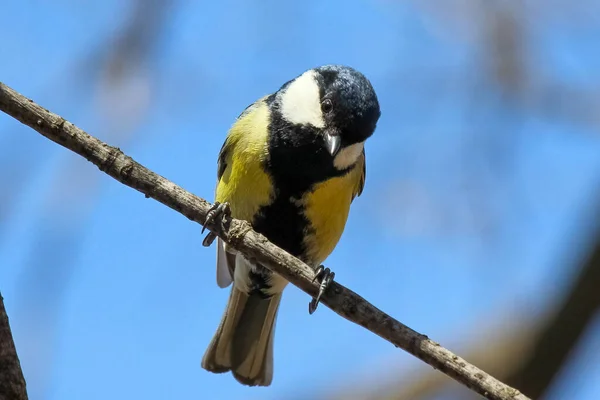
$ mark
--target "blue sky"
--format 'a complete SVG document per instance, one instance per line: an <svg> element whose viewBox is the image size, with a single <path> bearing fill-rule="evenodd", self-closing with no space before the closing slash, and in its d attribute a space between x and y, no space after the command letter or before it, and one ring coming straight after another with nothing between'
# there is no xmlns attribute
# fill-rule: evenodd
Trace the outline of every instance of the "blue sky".
<svg viewBox="0 0 600 400"><path fill-rule="evenodd" d="M343 238L326 264L336 272L336 279L404 323L460 353L496 313L535 318L566 289L577 269L578 244L587 237L600 173L600 140L593 129L506 102L483 76L474 39L460 35L410 3L378 1L362 2L240 2L179 2L154 48L124 84L101 91L99 69L108 44L128 17L128 2L44 2L31 0L4 4L0 41L0 80L102 139L119 146L138 161L203 198L212 199L217 155L229 125L246 106L312 66L338 62L356 67L372 80L383 110L378 129L367 145L367 183L363 195L355 201ZM215 285L214 250L201 247L200 226L104 175L91 165L6 116L0 114L0 181L7 190L0 200L0 283L32 399L168 398L275 399L323 393L362 379L376 379L391 362L400 372L419 366L419 361L323 307L313 316L307 315L308 296L293 287L286 289L278 320L275 344L275 377L272 387L259 389L239 386L230 375L211 375L200 368L201 357L218 323L229 292ZM532 21L529 60L543 77L581 89L597 81L598 59L589 43L600 33L598 24L548 18L546 25ZM552 398L596 399L600 388L600 328L597 322L577 351L581 356L557 386Z"/></svg>

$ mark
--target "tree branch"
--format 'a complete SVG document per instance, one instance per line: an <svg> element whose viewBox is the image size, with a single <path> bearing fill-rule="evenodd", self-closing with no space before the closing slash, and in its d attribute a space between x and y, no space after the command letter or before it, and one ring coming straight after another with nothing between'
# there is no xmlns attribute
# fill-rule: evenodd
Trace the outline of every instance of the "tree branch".
<svg viewBox="0 0 600 400"><path fill-rule="evenodd" d="M101 170L122 183L135 189L173 209L199 224L204 223L210 204L136 162L118 149L98 140L59 116L48 111L0 82L0 110L34 129L47 138L75 152L94 164ZM367 329L432 366L488 399L499 400L528 400L525 395L501 382L419 333L407 327L383 312L349 289L334 281L321 301L339 315ZM310 267L268 241L265 237L254 231L248 222L234 219L223 232L217 232L222 239L249 258L276 272L313 297L317 294L318 286L313 280L314 272ZM208 226L214 232L217 226Z"/></svg>
<svg viewBox="0 0 600 400"><path fill-rule="evenodd" d="M0 400L27 400L26 385L17 354L2 296L0 295Z"/></svg>

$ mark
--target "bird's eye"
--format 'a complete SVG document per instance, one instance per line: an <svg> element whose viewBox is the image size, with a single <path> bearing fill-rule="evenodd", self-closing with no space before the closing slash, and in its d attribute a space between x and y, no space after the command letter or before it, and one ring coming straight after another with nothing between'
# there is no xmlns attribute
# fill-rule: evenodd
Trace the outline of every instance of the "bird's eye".
<svg viewBox="0 0 600 400"><path fill-rule="evenodd" d="M331 100L329 99L324 99L321 105L322 112L326 114L330 113L333 109L333 105Z"/></svg>

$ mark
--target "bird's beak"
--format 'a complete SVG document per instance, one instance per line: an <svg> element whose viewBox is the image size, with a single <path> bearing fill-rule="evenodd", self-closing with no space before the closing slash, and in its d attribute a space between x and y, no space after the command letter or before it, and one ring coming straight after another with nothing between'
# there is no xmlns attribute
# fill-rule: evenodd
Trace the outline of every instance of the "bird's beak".
<svg viewBox="0 0 600 400"><path fill-rule="evenodd" d="M339 135L329 132L325 132L324 136L325 140L326 147L328 151L332 156L336 155L340 147L341 143L341 139Z"/></svg>

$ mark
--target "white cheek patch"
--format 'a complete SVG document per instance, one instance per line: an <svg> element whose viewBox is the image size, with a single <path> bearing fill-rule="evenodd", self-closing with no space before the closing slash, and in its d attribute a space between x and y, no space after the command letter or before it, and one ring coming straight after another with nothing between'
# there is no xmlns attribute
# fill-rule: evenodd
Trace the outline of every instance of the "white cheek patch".
<svg viewBox="0 0 600 400"><path fill-rule="evenodd" d="M288 121L294 124L308 124L318 128L323 128L325 123L321 109L319 87L317 83L314 71L309 70L297 78L290 84L282 95L281 100L281 115Z"/></svg>
<svg viewBox="0 0 600 400"><path fill-rule="evenodd" d="M335 168L339 170L343 170L353 165L358 159L362 152L364 148L364 142L360 142L351 145L340 150L334 159L334 164Z"/></svg>

